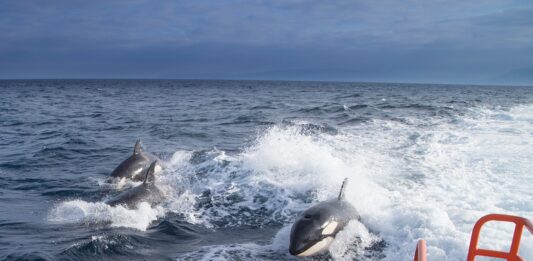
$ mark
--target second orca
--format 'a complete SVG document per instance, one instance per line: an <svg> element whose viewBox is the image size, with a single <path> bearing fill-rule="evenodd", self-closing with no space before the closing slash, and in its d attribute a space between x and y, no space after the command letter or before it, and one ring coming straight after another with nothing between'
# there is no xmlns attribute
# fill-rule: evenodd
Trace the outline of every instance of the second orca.
<svg viewBox="0 0 533 261"><path fill-rule="evenodd" d="M139 185L129 189L121 193L115 197L105 202L107 204L111 206L124 205L130 208L135 207L137 203L145 201L153 205L157 204L161 202L163 198L163 194L155 184L155 174L154 174L157 163L155 160L150 166L146 172L143 183Z"/></svg>

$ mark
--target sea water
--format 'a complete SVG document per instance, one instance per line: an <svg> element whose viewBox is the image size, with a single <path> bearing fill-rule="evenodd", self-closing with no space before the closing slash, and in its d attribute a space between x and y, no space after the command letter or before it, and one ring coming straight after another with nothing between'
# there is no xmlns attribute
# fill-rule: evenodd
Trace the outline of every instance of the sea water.
<svg viewBox="0 0 533 261"><path fill-rule="evenodd" d="M351 222L337 236L328 253L315 258L327 260L411 260L418 239L427 239L428 257L432 260L465 260L471 231L476 220L488 213L503 213L533 218L533 87L406 84L251 81L121 80L34 80L30 81L0 81L0 259L160 259L183 260L291 260L288 250L290 227L300 212L318 202L336 197L344 177L351 179L345 194L361 215L361 220ZM141 202L134 210L121 206L111 207L103 203L123 187L136 186L135 182L117 185L104 182L112 170L131 153L136 139L141 139L145 149L159 156L166 167L157 177L157 184L165 194L165 201L155 206ZM504 250L509 248L513 228L509 224L489 224L482 232L481 246ZM520 253L526 260L533 259L533 238L525 231Z"/></svg>

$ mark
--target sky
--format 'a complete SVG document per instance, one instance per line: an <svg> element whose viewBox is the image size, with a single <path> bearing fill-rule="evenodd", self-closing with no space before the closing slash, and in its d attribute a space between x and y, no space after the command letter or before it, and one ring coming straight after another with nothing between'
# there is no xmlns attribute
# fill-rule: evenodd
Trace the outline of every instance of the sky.
<svg viewBox="0 0 533 261"><path fill-rule="evenodd" d="M533 1L497 0L472 1L462 0L383 0L379 1L341 0L325 1L280 0L262 1L246 0L144 1L138 0L118 1L64 1L0 0L0 79L89 78L233 79L349 81L447 83L506 84L533 85Z"/></svg>

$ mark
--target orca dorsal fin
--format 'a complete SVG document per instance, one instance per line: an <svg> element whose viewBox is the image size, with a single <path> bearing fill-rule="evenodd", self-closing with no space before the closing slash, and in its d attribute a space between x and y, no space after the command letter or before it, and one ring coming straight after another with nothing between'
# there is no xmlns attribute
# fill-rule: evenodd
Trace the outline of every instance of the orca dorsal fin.
<svg viewBox="0 0 533 261"><path fill-rule="evenodd" d="M155 181L155 168L157 164L157 161L153 161L155 162L152 162L147 171L146 170L145 178L143 182L143 184L150 183Z"/></svg>
<svg viewBox="0 0 533 261"><path fill-rule="evenodd" d="M345 190L348 182L348 178L345 178L341 186L341 188L338 196L338 200L343 200L345 196Z"/></svg>
<svg viewBox="0 0 533 261"><path fill-rule="evenodd" d="M134 154L139 154L141 151L141 147L140 140L137 140L134 147L134 153L132 154L136 155Z"/></svg>

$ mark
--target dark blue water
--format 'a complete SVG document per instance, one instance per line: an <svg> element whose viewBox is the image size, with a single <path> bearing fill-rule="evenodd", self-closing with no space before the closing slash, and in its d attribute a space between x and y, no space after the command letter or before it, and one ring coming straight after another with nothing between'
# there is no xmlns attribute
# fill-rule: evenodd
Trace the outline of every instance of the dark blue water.
<svg viewBox="0 0 533 261"><path fill-rule="evenodd" d="M418 238L429 238L435 249L434 258L452 260L464 258L471 223L482 213L492 210L532 216L533 208L530 190L533 180L530 174L533 160L533 87L517 87L303 82L233 81L76 80L36 80L32 81L0 81L0 260L35 259L58 260L111 259L268 260L291 259L287 252L290 224L300 212L313 203L334 196L343 177L349 175L354 182L350 199L362 215L363 229L353 229L354 235L340 239L332 253L320 257L326 259L359 258L401 260L410 255ZM103 181L119 163L129 155L137 138L141 139L145 149L161 157L169 166L160 177L161 185L168 188L168 199L159 206L130 210L107 207L102 201L117 192ZM509 188L519 192L516 198L503 192L491 192L498 184L498 175L507 175ZM481 205L460 196L472 188L472 197L484 198ZM350 240L357 237L368 240L367 245ZM482 182L474 188L469 181L481 178ZM417 202L434 201L430 207ZM526 256L533 253L533 249L525 247ZM433 224L436 216L445 220ZM452 181L445 175L458 175Z"/></svg>

